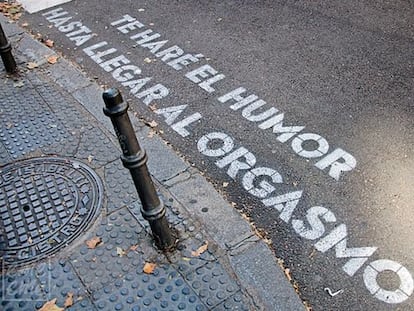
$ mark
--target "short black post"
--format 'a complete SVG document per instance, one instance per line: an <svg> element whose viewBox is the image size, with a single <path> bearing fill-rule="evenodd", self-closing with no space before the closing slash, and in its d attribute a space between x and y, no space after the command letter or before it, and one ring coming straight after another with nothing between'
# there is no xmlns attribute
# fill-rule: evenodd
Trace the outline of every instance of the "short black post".
<svg viewBox="0 0 414 311"><path fill-rule="evenodd" d="M10 73L14 73L17 69L16 63L13 56L11 52L11 45L8 41L6 37L2 27L0 23L0 54L6 70L6 72Z"/></svg>
<svg viewBox="0 0 414 311"><path fill-rule="evenodd" d="M123 100L119 90L112 88L103 92L103 97L105 104L104 112L106 116L110 117L120 144L122 151L121 159L125 167L129 169L142 204L141 212L143 216L149 223L156 243L159 248L163 250L171 249L174 245L175 241L165 215L166 211L164 204L157 194L146 164L147 160L146 152L140 147L127 112L129 105Z"/></svg>

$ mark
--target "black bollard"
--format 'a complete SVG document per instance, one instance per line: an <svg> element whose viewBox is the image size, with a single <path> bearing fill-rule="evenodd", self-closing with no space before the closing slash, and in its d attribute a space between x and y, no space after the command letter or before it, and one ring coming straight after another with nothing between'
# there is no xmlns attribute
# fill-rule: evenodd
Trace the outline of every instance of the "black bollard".
<svg viewBox="0 0 414 311"><path fill-rule="evenodd" d="M17 68L16 63L13 56L11 52L11 45L8 41L6 37L2 27L0 23L0 54L6 70L6 72L11 73L12 73L16 72Z"/></svg>
<svg viewBox="0 0 414 311"><path fill-rule="evenodd" d="M166 211L164 204L157 194L146 164L147 160L146 152L141 148L136 137L129 117L127 111L129 106L123 100L119 90L112 88L103 92L103 97L105 104L104 112L106 116L110 117L120 144L122 151L121 159L124 166L129 169L137 191L142 204L141 212L143 216L149 223L156 243L159 248L163 250L172 249L175 243L175 239L173 236L165 215Z"/></svg>

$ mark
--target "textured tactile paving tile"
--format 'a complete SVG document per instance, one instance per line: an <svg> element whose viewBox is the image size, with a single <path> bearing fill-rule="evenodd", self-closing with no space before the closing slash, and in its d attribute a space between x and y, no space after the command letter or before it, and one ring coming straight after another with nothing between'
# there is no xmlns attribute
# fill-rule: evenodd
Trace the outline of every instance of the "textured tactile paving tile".
<svg viewBox="0 0 414 311"><path fill-rule="evenodd" d="M249 311L249 303L245 300L247 300L244 295L243 296L241 292L237 292L237 293L231 296L226 300L217 306L212 309L212 310L216 311L225 310L232 310Z"/></svg>
<svg viewBox="0 0 414 311"><path fill-rule="evenodd" d="M86 244L81 246L76 252L71 255L70 259L77 273L81 278L83 283L92 291L99 289L120 279L121 280L131 271L142 267L145 260L144 255L140 248L135 251L130 251L131 247L135 246L142 247L143 241L146 237L146 234L141 226L134 220L132 215L125 208L111 214L103 219L99 227L91 234L100 238L102 242L93 249L88 248Z"/></svg>
<svg viewBox="0 0 414 311"><path fill-rule="evenodd" d="M9 270L6 274L6 272L1 275L0 290L0 309L6 311L22 310L23 311L32 311L42 306L47 296L36 276L36 271L32 269L22 269L18 270Z"/></svg>
<svg viewBox="0 0 414 311"><path fill-rule="evenodd" d="M0 82L5 83L0 90L1 105L0 103L0 140L10 156L14 159L21 157L41 147L56 143L60 143L67 138L69 134L61 122L57 119L45 100L41 97L28 80L23 80L15 82L10 79L4 79Z"/></svg>
<svg viewBox="0 0 414 311"><path fill-rule="evenodd" d="M69 261L62 259L61 260L52 262L46 262L39 265L35 268L37 278L47 296L47 301L56 298L56 305L63 307L67 298L72 295L73 305L65 310L96 310L89 297L89 294L74 270Z"/></svg>
<svg viewBox="0 0 414 311"><path fill-rule="evenodd" d="M211 262L198 268L195 271L185 275L185 280L197 294L200 298L207 306L209 309L214 307L224 301L241 289L232 279L218 262Z"/></svg>
<svg viewBox="0 0 414 311"><path fill-rule="evenodd" d="M106 165L104 170L105 180L107 185L108 193L108 212L121 208L134 202L140 199L139 198L131 177L129 171L122 166L121 159L113 162Z"/></svg>
<svg viewBox="0 0 414 311"><path fill-rule="evenodd" d="M128 275L124 280L120 280L110 286L106 286L94 294L96 301L96 305L99 310L194 310L201 311L207 309L199 299L196 294L180 275L180 274L169 266L157 266L152 274L144 274L141 270L137 270Z"/></svg>

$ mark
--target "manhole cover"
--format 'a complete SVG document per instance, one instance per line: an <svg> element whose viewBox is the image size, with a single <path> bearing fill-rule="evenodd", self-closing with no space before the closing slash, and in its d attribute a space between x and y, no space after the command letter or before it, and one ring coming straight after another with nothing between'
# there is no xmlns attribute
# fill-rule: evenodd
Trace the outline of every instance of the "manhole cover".
<svg viewBox="0 0 414 311"><path fill-rule="evenodd" d="M97 215L102 203L103 186L99 178L92 169L80 162L72 160L59 158L35 158L8 165L0 169L0 252L3 262L3 267L24 265L37 261L57 252L80 235Z"/></svg>

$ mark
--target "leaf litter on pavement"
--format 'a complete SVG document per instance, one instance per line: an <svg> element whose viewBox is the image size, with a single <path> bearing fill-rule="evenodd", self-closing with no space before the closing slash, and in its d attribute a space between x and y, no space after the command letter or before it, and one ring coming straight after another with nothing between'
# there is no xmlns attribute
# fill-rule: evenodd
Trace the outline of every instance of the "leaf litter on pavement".
<svg viewBox="0 0 414 311"><path fill-rule="evenodd" d="M93 238L87 241L86 242L87 247L90 249L95 249L98 245L102 243L102 241L100 237L93 237Z"/></svg>
<svg viewBox="0 0 414 311"><path fill-rule="evenodd" d="M208 241L207 241L195 251L192 251L191 254L193 257L198 257L205 252L208 248Z"/></svg>
<svg viewBox="0 0 414 311"><path fill-rule="evenodd" d="M48 63L53 64L57 63L59 57L56 55L51 55L53 56L49 56L47 59Z"/></svg>
<svg viewBox="0 0 414 311"><path fill-rule="evenodd" d="M3 15L15 21L19 19L21 17L22 13L21 14L22 6L14 1L10 3L8 2L1 2L0 5L0 13L3 13Z"/></svg>
<svg viewBox="0 0 414 311"><path fill-rule="evenodd" d="M32 69L37 68L40 66L35 62L28 62L26 66L28 69Z"/></svg>
<svg viewBox="0 0 414 311"><path fill-rule="evenodd" d="M143 268L143 272L147 274L152 274L154 271L156 267L156 263L146 262Z"/></svg>
<svg viewBox="0 0 414 311"><path fill-rule="evenodd" d="M55 298L51 300L46 302L38 311L62 311L65 309L56 305L57 298Z"/></svg>
<svg viewBox="0 0 414 311"><path fill-rule="evenodd" d="M73 296L74 294L72 292L68 292L67 296L65 300L64 307L67 308L72 306L74 302L73 300Z"/></svg>

